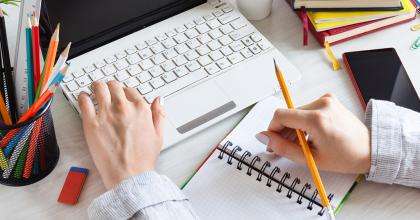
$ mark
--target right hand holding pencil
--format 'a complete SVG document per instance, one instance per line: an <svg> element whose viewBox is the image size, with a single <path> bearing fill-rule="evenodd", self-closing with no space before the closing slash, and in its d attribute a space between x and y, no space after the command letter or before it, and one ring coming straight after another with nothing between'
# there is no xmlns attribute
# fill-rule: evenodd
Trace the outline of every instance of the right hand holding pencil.
<svg viewBox="0 0 420 220"><path fill-rule="evenodd" d="M133 88L122 87L120 82L112 81L106 84L102 82L94 82L93 87L94 95L98 105L96 112L92 100L86 93L82 93L79 97L79 103L83 124L84 133L91 155L96 166L107 189L110 189L125 179L139 174L146 171L150 171L154 169L157 158L161 150L163 142L163 125L165 116L162 105L163 100L158 98L150 105L146 102L137 90Z"/></svg>
<svg viewBox="0 0 420 220"><path fill-rule="evenodd" d="M370 168L370 136L367 127L335 98L332 95L328 94L315 101L298 109L293 110L285 109L278 109L275 113L268 129L256 135L257 139L267 145L267 150L277 155L285 157L299 163L304 164L305 159L296 137L295 129L299 129L305 132L309 135L309 144L315 160L319 168L323 170L345 173L367 173Z"/></svg>

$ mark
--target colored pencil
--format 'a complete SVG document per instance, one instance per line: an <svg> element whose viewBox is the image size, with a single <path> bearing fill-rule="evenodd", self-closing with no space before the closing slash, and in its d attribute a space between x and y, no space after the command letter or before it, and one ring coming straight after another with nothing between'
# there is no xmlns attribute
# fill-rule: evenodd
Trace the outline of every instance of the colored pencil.
<svg viewBox="0 0 420 220"><path fill-rule="evenodd" d="M323 206L328 209L329 214L331 219L335 219L334 212L332 208L322 181L317 167L315 161L311 152L304 133L300 129L296 129L297 136L307 163L309 169L313 180L319 193ZM283 96L286 102L289 109L294 109L294 105L285 80L283 74L277 65L276 61L274 60L275 71L278 82L282 91Z"/></svg>
<svg viewBox="0 0 420 220"><path fill-rule="evenodd" d="M17 118L17 108L15 91L14 82L10 60L10 56L8 46L4 16L2 9L0 7L0 27L1 31L0 32L1 50L3 57L3 61L5 76L6 92L7 92L4 97L5 99L6 104L9 108L9 112L12 122L15 122Z"/></svg>
<svg viewBox="0 0 420 220"><path fill-rule="evenodd" d="M58 24L56 28L50 41L49 47L47 53L44 66L43 71L41 75L41 78L38 84L37 89L36 95L36 99L40 97L42 89L46 84L51 76L52 72L52 71L56 57L59 40L59 34L60 24Z"/></svg>
<svg viewBox="0 0 420 220"><path fill-rule="evenodd" d="M41 66L40 61L41 63L40 56L40 42L39 29L39 25L35 15L31 15L32 33L32 45L33 71L34 91L36 91L40 79L41 71Z"/></svg>
<svg viewBox="0 0 420 220"><path fill-rule="evenodd" d="M49 86L55 85L60 83L64 78L67 73L68 73L68 68L69 66L66 62L64 65L52 80L50 81Z"/></svg>
<svg viewBox="0 0 420 220"><path fill-rule="evenodd" d="M44 87L42 88L41 93L45 92L46 89L50 86L51 82L55 79L57 75L64 66L66 63L70 49L71 45L71 42L70 42L60 55L54 67L53 72Z"/></svg>
<svg viewBox="0 0 420 220"><path fill-rule="evenodd" d="M28 93L28 102L29 106L33 104L34 96L35 96L34 91L33 67L32 48L32 26L30 18L28 16L28 25L26 29L26 48L27 58L26 62L27 64L27 68L26 73L27 73Z"/></svg>
<svg viewBox="0 0 420 220"><path fill-rule="evenodd" d="M45 92L36 100L32 106L30 106L26 113L23 114L18 121L18 123L24 122L34 116L42 107L47 102L51 99L57 86L50 86L52 87L48 88L46 92Z"/></svg>
<svg viewBox="0 0 420 220"><path fill-rule="evenodd" d="M0 93L0 113L2 117L3 121L6 125L11 125L12 123L6 104L3 98L3 94Z"/></svg>
<svg viewBox="0 0 420 220"><path fill-rule="evenodd" d="M23 174L23 177L27 179L29 178L32 172L33 166L36 151L37 141L38 143L38 138L40 131L43 119L42 116L39 120L34 123L34 127L33 132L30 138L28 152L27 157L25 163Z"/></svg>

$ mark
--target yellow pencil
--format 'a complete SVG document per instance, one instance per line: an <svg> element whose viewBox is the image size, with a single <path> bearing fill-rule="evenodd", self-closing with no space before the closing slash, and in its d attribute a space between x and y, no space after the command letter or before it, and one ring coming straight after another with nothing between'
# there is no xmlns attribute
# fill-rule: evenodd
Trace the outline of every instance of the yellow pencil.
<svg viewBox="0 0 420 220"><path fill-rule="evenodd" d="M49 80L51 76L54 64L56 57L59 39L59 36L60 24L58 24L51 38L49 46L46 57L46 59L40 81L39 82L37 87L36 98L37 100L41 94L42 89Z"/></svg>
<svg viewBox="0 0 420 220"><path fill-rule="evenodd" d="M308 144L306 140L305 135L301 130L296 129L297 136L307 163L309 169L313 180L319 193L323 206L327 208L331 219L335 219L333 210L330 203L325 189L320 176L319 172ZM286 81L281 71L278 67L276 61L274 60L275 71L277 79L281 88L283 95L289 109L294 109L294 105L286 83Z"/></svg>

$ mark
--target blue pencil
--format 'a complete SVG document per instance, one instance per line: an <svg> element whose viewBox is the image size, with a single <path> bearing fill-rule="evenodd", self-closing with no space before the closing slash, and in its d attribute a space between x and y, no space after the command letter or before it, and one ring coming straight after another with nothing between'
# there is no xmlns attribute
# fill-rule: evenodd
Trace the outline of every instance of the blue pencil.
<svg viewBox="0 0 420 220"><path fill-rule="evenodd" d="M49 85L50 86L51 86L55 84L59 84L64 78L67 73L69 65L68 63L65 63L58 73L56 75L51 81Z"/></svg>
<svg viewBox="0 0 420 220"><path fill-rule="evenodd" d="M28 26L26 29L26 43L27 63L27 68L26 73L27 73L28 93L28 102L30 107L33 103L34 99L34 87L33 70L33 66L32 61L33 63L32 52L32 43L31 22L29 16L28 18Z"/></svg>

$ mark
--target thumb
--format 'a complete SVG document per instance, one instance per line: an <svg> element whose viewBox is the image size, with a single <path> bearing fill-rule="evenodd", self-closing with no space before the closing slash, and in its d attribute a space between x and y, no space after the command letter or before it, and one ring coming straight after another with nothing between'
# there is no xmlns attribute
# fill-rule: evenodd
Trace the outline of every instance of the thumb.
<svg viewBox="0 0 420 220"><path fill-rule="evenodd" d="M302 165L305 161L304 156L300 146L294 142L282 137L281 135L275 132L268 131L264 131L257 134L255 136L257 140L267 146L267 150L270 151L279 156L285 157L297 163L301 163Z"/></svg>
<svg viewBox="0 0 420 220"><path fill-rule="evenodd" d="M163 135L163 131L164 121L165 115L163 107L164 103L164 99L163 97L159 97L155 99L151 105L151 107L153 122L157 133L161 138Z"/></svg>

